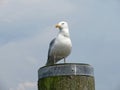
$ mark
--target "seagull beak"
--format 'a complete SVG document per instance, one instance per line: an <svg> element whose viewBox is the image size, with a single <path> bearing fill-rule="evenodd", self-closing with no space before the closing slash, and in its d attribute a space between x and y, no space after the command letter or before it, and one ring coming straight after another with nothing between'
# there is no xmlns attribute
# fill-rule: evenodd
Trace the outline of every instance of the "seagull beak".
<svg viewBox="0 0 120 90"><path fill-rule="evenodd" d="M61 26L57 24L55 27L60 29L61 27Z"/></svg>

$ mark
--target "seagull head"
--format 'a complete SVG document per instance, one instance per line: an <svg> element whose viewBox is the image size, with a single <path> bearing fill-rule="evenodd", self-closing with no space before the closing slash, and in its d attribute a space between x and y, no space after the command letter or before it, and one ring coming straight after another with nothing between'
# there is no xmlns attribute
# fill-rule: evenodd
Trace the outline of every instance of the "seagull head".
<svg viewBox="0 0 120 90"><path fill-rule="evenodd" d="M59 22L57 25L56 23L56 28L59 28L60 30L64 29L68 29L68 25L67 22L63 21Z"/></svg>

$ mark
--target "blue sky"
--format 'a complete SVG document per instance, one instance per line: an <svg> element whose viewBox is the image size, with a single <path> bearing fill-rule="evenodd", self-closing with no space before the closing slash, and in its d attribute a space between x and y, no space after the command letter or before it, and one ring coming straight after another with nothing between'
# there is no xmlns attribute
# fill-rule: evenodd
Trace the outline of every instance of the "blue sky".
<svg viewBox="0 0 120 90"><path fill-rule="evenodd" d="M0 90L37 90L37 71L40 67L44 66L46 62L49 43L56 35L59 31L54 28L54 25L60 21L64 20L68 22L70 30L71 40L72 38L73 47L71 55L67 58L67 62L80 63L86 63L91 64L94 68L95 77L96 85L96 90L120 90L120 73L118 69L120 68L120 54L119 56L120 50L120 0L76 0L72 1L64 0L10 0L0 0L0 12L1 10L0 19L0 74Z"/></svg>

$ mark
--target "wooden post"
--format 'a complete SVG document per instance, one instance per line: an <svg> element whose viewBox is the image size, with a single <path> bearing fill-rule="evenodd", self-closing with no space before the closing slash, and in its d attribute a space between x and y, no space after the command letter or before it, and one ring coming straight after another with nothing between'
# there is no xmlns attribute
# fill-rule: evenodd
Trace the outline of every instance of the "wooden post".
<svg viewBox="0 0 120 90"><path fill-rule="evenodd" d="M95 90L95 86L94 79L93 70L92 66L91 66L88 64L72 63L66 63L64 64L57 64L50 66L45 66L39 69L38 72L38 90Z"/></svg>

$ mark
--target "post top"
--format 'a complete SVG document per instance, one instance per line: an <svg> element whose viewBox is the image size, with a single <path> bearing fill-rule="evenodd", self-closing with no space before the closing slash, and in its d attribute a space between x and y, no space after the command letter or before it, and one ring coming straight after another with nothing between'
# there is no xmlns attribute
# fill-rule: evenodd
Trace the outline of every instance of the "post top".
<svg viewBox="0 0 120 90"><path fill-rule="evenodd" d="M82 63L64 63L62 64L56 64L48 66L41 67L38 71L38 77L39 79L47 77L56 76L72 75L83 75L90 76L94 76L93 71L93 67L91 65Z"/></svg>

